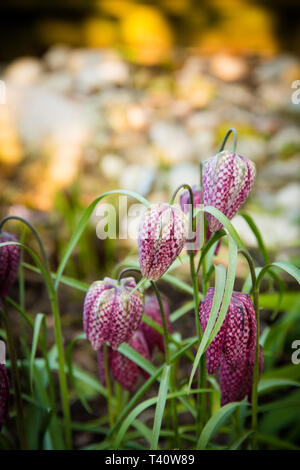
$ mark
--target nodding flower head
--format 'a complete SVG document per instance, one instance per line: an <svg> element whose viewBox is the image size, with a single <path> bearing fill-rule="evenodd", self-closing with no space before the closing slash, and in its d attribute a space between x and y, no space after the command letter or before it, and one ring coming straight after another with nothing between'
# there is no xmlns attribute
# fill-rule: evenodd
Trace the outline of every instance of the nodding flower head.
<svg viewBox="0 0 300 470"><path fill-rule="evenodd" d="M227 218L231 219L237 212L247 198L253 185L256 175L255 164L243 157L233 152L223 151L206 161L203 173L203 200L204 206L213 206L220 210ZM222 224L212 215L206 214L208 220L210 232L214 232L222 228Z"/></svg>
<svg viewBox="0 0 300 470"><path fill-rule="evenodd" d="M0 432L4 423L7 421L8 417L9 394L9 380L7 372L5 365L0 363Z"/></svg>
<svg viewBox="0 0 300 470"><path fill-rule="evenodd" d="M147 378L150 376L145 370L141 368L134 362L129 359L120 352L109 348L108 351L108 358L109 368L114 378L121 386L130 391L132 391L137 381L140 374ZM128 344L136 351L148 360L150 359L150 355L146 340L142 331L138 328L133 334ZM104 359L103 347L98 350L98 361L100 379L104 387L106 385Z"/></svg>
<svg viewBox="0 0 300 470"><path fill-rule="evenodd" d="M14 245L8 245L0 247L0 297L5 297L8 293L17 276L19 266L21 253L20 246ZM9 242L16 242L17 240L15 236L5 232L0 233L0 243Z"/></svg>
<svg viewBox="0 0 300 470"><path fill-rule="evenodd" d="M143 332L148 345L149 350L150 354L152 354L156 345L163 353L165 349L163 336L148 325L142 321L140 327ZM144 315L148 316L150 318L160 326L162 327L162 321L160 309L158 301L156 296L147 296L145 299ZM170 313L168 304L166 300L162 299L163 306L166 317L169 334L171 332Z"/></svg>
<svg viewBox="0 0 300 470"><path fill-rule="evenodd" d="M199 185L195 185L191 187L193 194L193 208L201 207L202 205L201 190ZM190 194L188 190L181 195L180 200L180 205L184 213L189 214ZM199 247L200 229L201 219L199 219L196 225L195 236L194 234L193 242L195 246L194 254L198 253ZM206 242L212 237L212 233L207 226L206 235ZM215 250L215 254L217 255L220 246L220 242L219 240Z"/></svg>
<svg viewBox="0 0 300 470"><path fill-rule="evenodd" d="M93 349L98 350L107 340L113 349L117 349L121 343L129 341L134 332L138 327L142 316L144 305L142 294L136 289L131 295L131 292L136 286L135 280L131 277L122 279L119 284L116 280L106 278L102 281L96 281L90 287L85 297L83 317L84 330L87 337L90 341Z"/></svg>
<svg viewBox="0 0 300 470"><path fill-rule="evenodd" d="M188 223L185 215L179 207L173 206L166 203L162 203L153 205L147 209L141 222L138 239L140 268L143 276L151 280L157 280L165 273L182 250L188 234Z"/></svg>
<svg viewBox="0 0 300 470"><path fill-rule="evenodd" d="M242 400L247 394L251 397L251 392L256 340L256 320L254 307L251 299L249 295L237 292L233 292L229 307L220 330L206 351L206 363L209 374L215 373L218 368L220 377L221 399L222 406L229 402ZM210 287L204 300L200 303L199 310L199 314L202 330L204 331L206 327L211 309L214 293L214 289ZM262 370L263 360L261 352L260 366Z"/></svg>

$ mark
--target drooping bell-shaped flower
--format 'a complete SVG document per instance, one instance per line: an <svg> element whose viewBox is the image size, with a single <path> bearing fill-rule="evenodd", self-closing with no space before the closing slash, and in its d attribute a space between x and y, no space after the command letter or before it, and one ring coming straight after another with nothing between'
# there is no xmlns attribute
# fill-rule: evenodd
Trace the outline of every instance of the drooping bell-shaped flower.
<svg viewBox="0 0 300 470"><path fill-rule="evenodd" d="M139 259L142 275L150 280L158 280L168 269L180 253L185 243L188 233L188 224L186 216L180 208L166 203L155 204L146 210L142 219L139 231L138 239L139 253Z"/></svg>
<svg viewBox="0 0 300 470"><path fill-rule="evenodd" d="M148 325L142 321L140 327L144 334L149 350L151 356L156 345L163 353L165 349L164 344L164 340L163 336ZM159 304L156 296L147 296L145 299L144 315L148 316L150 318L160 326L162 327L162 319ZM170 314L169 307L167 302L163 297L162 302L166 318L169 334L171 331Z"/></svg>
<svg viewBox="0 0 300 470"><path fill-rule="evenodd" d="M205 162L202 178L203 178L203 200L204 206L213 206L220 210L227 218L231 219L237 212L247 198L250 192L254 182L256 174L255 164L249 160L236 153L227 151L222 151ZM222 224L211 214L206 214L208 221L210 231L214 232L222 228Z"/></svg>
<svg viewBox="0 0 300 470"><path fill-rule="evenodd" d="M8 293L17 276L19 266L20 262L21 252L20 246L14 245L8 245L0 247L0 297L5 297ZM15 236L5 232L0 233L0 243L11 242L16 242L17 240Z"/></svg>
<svg viewBox="0 0 300 470"><path fill-rule="evenodd" d="M193 194L193 207L194 209L198 208L202 206L201 190L199 185L195 185L191 187ZM180 196L180 205L184 213L187 214L189 213L190 195L189 191L187 190ZM195 247L194 254L196 254L199 250L201 223L200 217L196 225L195 234L193 238L193 243ZM207 226L206 235L206 242L212 237L212 233ZM220 246L220 241L218 241L215 251L215 254L217 254Z"/></svg>
<svg viewBox="0 0 300 470"><path fill-rule="evenodd" d="M9 395L9 380L7 372L5 365L0 363L0 432L4 423L7 421L8 417Z"/></svg>
<svg viewBox="0 0 300 470"><path fill-rule="evenodd" d="M104 280L94 282L90 287L86 295L84 305L83 320L84 330L87 337L90 341L93 349L98 350L107 340L113 349L117 349L121 343L129 341L134 332L138 327L142 316L144 305L143 296L137 289L131 294L136 285L135 280L130 277L124 278L119 282L109 278L104 278Z"/></svg>
<svg viewBox="0 0 300 470"><path fill-rule="evenodd" d="M136 363L129 359L120 352L109 348L108 353L109 370L114 378L121 386L130 391L132 391L137 381L140 373L147 379L149 375L145 370L139 367ZM148 360L150 359L150 355L146 340L142 331L138 328L133 334L129 342L128 343L131 347ZM106 385L103 348L100 348L98 352L98 360L100 380L104 386Z"/></svg>
<svg viewBox="0 0 300 470"><path fill-rule="evenodd" d="M220 330L206 351L206 362L208 373L212 374L219 368L221 395L221 404L223 405L231 401L240 400L251 393L253 371L256 341L256 319L254 307L251 299L249 295L237 292L233 292L229 307ZM207 324L212 305L214 292L214 288L210 288L204 300L200 303L199 310L199 316L202 329L204 331ZM262 367L262 354L261 356L261 369Z"/></svg>

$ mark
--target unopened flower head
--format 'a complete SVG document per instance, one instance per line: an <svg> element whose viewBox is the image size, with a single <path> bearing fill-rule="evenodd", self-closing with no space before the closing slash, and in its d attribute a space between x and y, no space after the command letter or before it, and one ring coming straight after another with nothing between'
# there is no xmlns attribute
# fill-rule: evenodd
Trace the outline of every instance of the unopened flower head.
<svg viewBox="0 0 300 470"><path fill-rule="evenodd" d="M124 278L120 282L106 277L103 281L95 281L90 287L86 295L84 304L83 321L85 334L90 341L93 349L98 350L107 340L113 349L117 349L121 343L129 341L134 331L138 328L144 308L143 296L137 289L131 294L136 285L134 278Z"/></svg>
<svg viewBox="0 0 300 470"><path fill-rule="evenodd" d="M121 386L130 391L132 391L137 381L140 374L147 378L149 376L147 372L125 356L121 352L108 348L108 358L109 368L114 378ZM150 355L146 340L142 331L138 328L133 334L128 344L136 351L149 361ZM106 385L104 359L103 347L98 350L98 361L100 379L104 387Z"/></svg>
<svg viewBox="0 0 300 470"><path fill-rule="evenodd" d="M150 354L152 354L154 349L157 346L163 353L165 349L164 346L164 341L163 336L148 325L142 321L140 327L144 334L149 350ZM162 319L159 304L156 296L147 296L145 299L145 303L144 314L150 318L160 326L162 327ZM163 306L166 317L169 334L171 332L170 313L168 304L166 300L162 299Z"/></svg>
<svg viewBox="0 0 300 470"><path fill-rule="evenodd" d="M180 208L176 206L172 206L166 203L162 203L153 205L147 209L141 222L138 239L140 268L143 276L151 280L158 280L168 269L180 253L185 243L188 233L188 224L186 216Z"/></svg>
<svg viewBox="0 0 300 470"><path fill-rule="evenodd" d="M20 260L21 253L20 246L14 245L8 245L0 247L0 297L5 297L8 293L17 276ZM15 236L5 232L0 233L0 243L11 242L16 242L17 240Z"/></svg>
<svg viewBox="0 0 300 470"><path fill-rule="evenodd" d="M0 432L4 423L7 421L8 417L9 395L9 380L7 372L5 365L0 363Z"/></svg>
<svg viewBox="0 0 300 470"><path fill-rule="evenodd" d="M256 175L255 164L243 157L233 152L223 151L206 161L203 173L203 200L204 206L213 206L220 210L227 218L231 219L237 212L247 198L253 185ZM213 215L207 214L210 232L214 232L222 228L222 225Z"/></svg>
<svg viewBox="0 0 300 470"><path fill-rule="evenodd" d="M251 394L252 379L256 341L256 320L254 307L251 299L249 295L237 292L233 292L229 307L220 330L212 342L207 349L206 353L208 374L212 374L219 368L221 393L221 404L223 405L231 401L240 400L244 398L247 394ZM202 330L205 331L212 305L214 293L214 288L210 288L204 300L200 303L199 310L199 314ZM261 356L261 369L262 367L262 354Z"/></svg>

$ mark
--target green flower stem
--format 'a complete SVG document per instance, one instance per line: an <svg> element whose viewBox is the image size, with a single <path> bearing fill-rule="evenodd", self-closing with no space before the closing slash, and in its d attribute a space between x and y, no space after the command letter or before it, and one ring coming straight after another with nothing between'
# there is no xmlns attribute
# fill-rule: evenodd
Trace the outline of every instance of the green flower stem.
<svg viewBox="0 0 300 470"><path fill-rule="evenodd" d="M160 293L158 289L155 281L151 281L151 285L152 285L159 304L161 315L163 327L165 354L166 363L171 366L171 361L169 343L169 337L166 316L163 305ZM178 416L176 402L175 398L170 401L171 414L173 418L174 434L174 446L177 447L179 446L178 421ZM174 392L176 388L175 365L173 365L170 376L170 384L171 392Z"/></svg>
<svg viewBox="0 0 300 470"><path fill-rule="evenodd" d="M200 300L199 295L198 280L195 268L194 257L194 252L189 252L190 260L190 270L193 288L194 296L194 309L196 329L198 338L198 341L200 345L202 338L202 333L200 321L199 316L199 306ZM206 405L206 394L197 394L197 415L196 422L198 433L199 433L205 421ZM203 355L200 361L199 368L198 379L198 388L205 388L206 380L206 376L205 355Z"/></svg>
<svg viewBox="0 0 300 470"><path fill-rule="evenodd" d="M3 306L1 310L4 326L6 331L8 346L10 354L12 378L15 396L16 410L16 417L18 432L21 447L22 451L27 449L26 435L25 430L23 405L21 395L21 389L19 372L17 364L17 357L14 343L9 321L8 316L6 312L6 302L3 298L2 302Z"/></svg>
<svg viewBox="0 0 300 470"><path fill-rule="evenodd" d="M228 138L230 135L232 133L234 137L234 142L232 151L235 153L236 152L237 140L237 133L235 128L230 128L227 132L222 142L221 146L219 150L219 152L223 151L224 148Z"/></svg>
<svg viewBox="0 0 300 470"><path fill-rule="evenodd" d="M107 397L108 408L109 420L110 428L112 428L114 423L114 416L112 400L112 390L110 377L109 370L108 351L108 347L105 343L103 347L104 361L105 379L106 383Z"/></svg>
<svg viewBox="0 0 300 470"><path fill-rule="evenodd" d="M248 263L250 270L252 282L253 301L256 319L256 339L255 360L253 372L252 395L252 430L253 432L252 443L254 450L256 446L256 436L258 421L258 392L259 370L259 343L260 329L259 306L259 284L257 282L254 263L252 258L249 253L242 249L238 249L239 253L243 254Z"/></svg>

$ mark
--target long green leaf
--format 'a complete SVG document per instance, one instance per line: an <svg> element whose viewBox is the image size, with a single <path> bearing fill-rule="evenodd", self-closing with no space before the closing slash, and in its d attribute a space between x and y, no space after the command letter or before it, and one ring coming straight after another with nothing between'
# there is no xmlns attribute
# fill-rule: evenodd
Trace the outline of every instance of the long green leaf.
<svg viewBox="0 0 300 470"><path fill-rule="evenodd" d="M170 365L166 365L163 371L160 385L158 394L158 398L156 408L152 433L150 449L155 451L158 447L158 443L161 426L164 412L169 385L171 367Z"/></svg>
<svg viewBox="0 0 300 470"><path fill-rule="evenodd" d="M39 312L36 316L34 323L33 334L31 351L30 358L30 365L29 369L30 375L30 382L31 392L33 389L33 375L34 361L38 343L39 339L40 330L43 324L44 331L46 328L46 324L45 315Z"/></svg>
<svg viewBox="0 0 300 470"><path fill-rule="evenodd" d="M215 266L215 277L216 275L214 295L211 309L206 327L200 344L194 361L192 371L190 377L189 384L189 388L191 387L194 376L200 360L204 352L209 338L215 324L222 300L224 292L225 287L226 273L224 266L220 265Z"/></svg>
<svg viewBox="0 0 300 470"><path fill-rule="evenodd" d="M155 374L158 370L153 366L151 362L146 359L129 345L125 343L122 343L118 349L118 351L129 359L131 360L151 375Z"/></svg>
<svg viewBox="0 0 300 470"><path fill-rule="evenodd" d="M257 278L256 284L256 288L259 288L261 282L266 272L270 269L276 267L281 269L289 274L296 279L299 284L300 284L300 271L297 267L290 263L285 261L277 261L267 265L262 269Z"/></svg>
<svg viewBox="0 0 300 470"><path fill-rule="evenodd" d="M201 209L201 210L205 212L207 212L217 218L222 225L226 228L229 234L237 244L238 248L241 248L247 251L247 250L238 233L228 218L220 211L216 208L212 206L207 206Z"/></svg>
<svg viewBox="0 0 300 470"><path fill-rule="evenodd" d="M263 240L263 238L259 230L252 217L248 214L243 212L239 212L239 215L242 216L247 223L254 235L257 241L258 245L259 248L263 257L264 263L265 264L269 264L270 262L269 255Z"/></svg>
<svg viewBox="0 0 300 470"><path fill-rule="evenodd" d="M202 450L206 448L211 438L221 425L233 412L237 407L247 405L243 402L233 402L227 404L219 409L208 421L204 427L200 435L199 439L197 443L196 449L200 449Z"/></svg>

